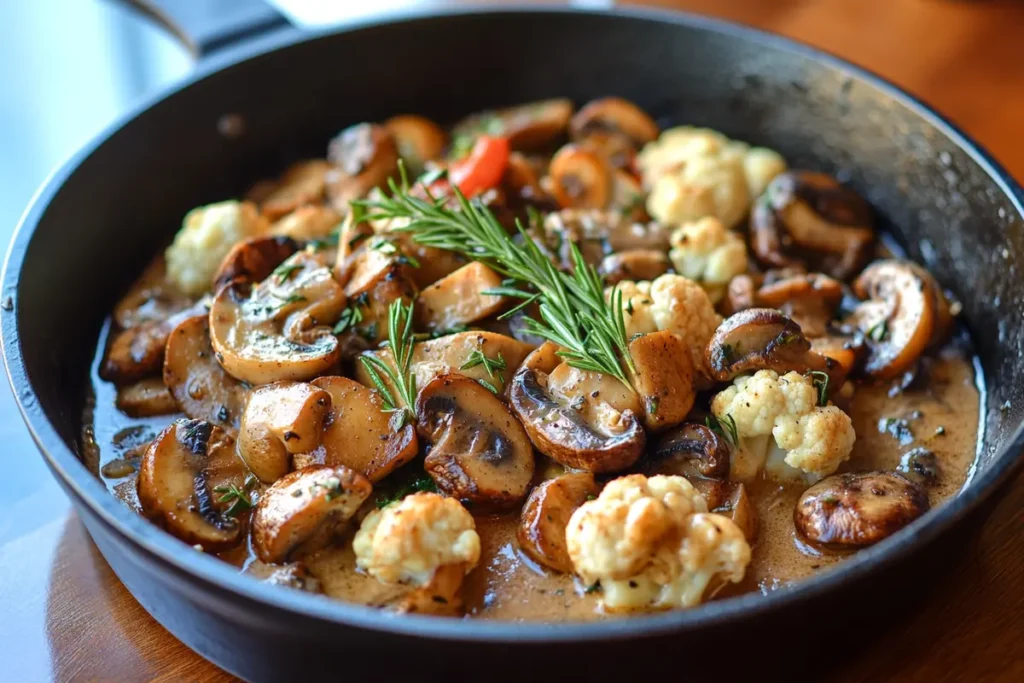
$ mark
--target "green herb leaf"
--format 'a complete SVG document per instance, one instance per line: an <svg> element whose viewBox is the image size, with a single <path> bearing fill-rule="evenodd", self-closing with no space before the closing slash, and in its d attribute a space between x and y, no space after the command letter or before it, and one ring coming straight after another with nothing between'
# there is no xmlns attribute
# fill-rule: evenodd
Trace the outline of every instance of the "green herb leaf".
<svg viewBox="0 0 1024 683"><path fill-rule="evenodd" d="M388 331L387 347L392 356L393 368L374 355L362 355L359 360L384 400L387 412L398 410L409 412L409 418L416 418L413 413L416 395L415 375L411 371L411 363L413 350L415 343L412 325L413 319L413 302L406 303L400 299L392 302L388 310ZM391 391L383 380L381 373L389 379L398 396Z"/></svg>
<svg viewBox="0 0 1024 683"><path fill-rule="evenodd" d="M460 366L460 369L465 370L482 365L487 373L492 379L496 377L504 383L504 377L500 373L507 368L507 363L499 351L497 358L493 359L487 356L478 349L471 352L464 364Z"/></svg>
<svg viewBox="0 0 1024 683"><path fill-rule="evenodd" d="M866 335L875 342L882 342L887 338L889 330L888 329L888 319L883 319L868 329Z"/></svg>
<svg viewBox="0 0 1024 683"><path fill-rule="evenodd" d="M250 496L250 492L255 483L255 478L250 476L245 481L241 488L233 483L214 487L213 492L221 494L217 499L217 503L231 503L227 510L223 514L228 517L237 518L240 513L254 508L253 502Z"/></svg>
<svg viewBox="0 0 1024 683"><path fill-rule="evenodd" d="M334 327L332 332L336 335L343 334L346 330L362 321L363 317L361 308L357 306L348 306L343 310L338 322Z"/></svg>
<svg viewBox="0 0 1024 683"><path fill-rule="evenodd" d="M377 499L376 504L377 508L383 508L393 503L401 500L407 496L419 492L437 492L437 486L433 479L427 474L423 474L396 489L392 494L383 496Z"/></svg>
<svg viewBox="0 0 1024 683"><path fill-rule="evenodd" d="M828 392L830 379L828 374L822 371L808 371L807 375L811 380L818 392L818 405L823 407L828 405Z"/></svg>
<svg viewBox="0 0 1024 683"><path fill-rule="evenodd" d="M486 380L482 379L477 379L476 381L496 395L498 395L499 391L496 386L492 384Z"/></svg>
<svg viewBox="0 0 1024 683"><path fill-rule="evenodd" d="M730 446L739 447L739 441L738 430L734 419L731 415L726 414L719 418L712 414L705 419L705 423L710 429L723 437L728 442Z"/></svg>
<svg viewBox="0 0 1024 683"><path fill-rule="evenodd" d="M298 264L290 264L285 262L276 267L272 274L272 275L276 277L279 284L287 281L294 272L302 269L302 265Z"/></svg>

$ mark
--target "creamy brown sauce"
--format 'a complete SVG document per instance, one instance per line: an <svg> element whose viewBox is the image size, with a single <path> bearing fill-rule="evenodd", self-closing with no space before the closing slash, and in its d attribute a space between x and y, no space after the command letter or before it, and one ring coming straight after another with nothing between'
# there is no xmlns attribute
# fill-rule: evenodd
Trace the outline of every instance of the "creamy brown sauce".
<svg viewBox="0 0 1024 683"><path fill-rule="evenodd" d="M970 478L978 443L980 394L971 357L951 346L936 356L926 386L889 397L889 385L857 384L852 400L840 406L850 413L858 436L852 457L839 471L894 470L906 452L922 446L934 452L943 470L939 482L928 490L932 507L956 494ZM596 594L590 594L572 577L545 571L524 557L516 545L517 514L475 517L483 548L479 566L467 577L463 592L468 616L493 619L559 621L601 618ZM816 552L799 540L792 521L793 509L803 489L762 480L749 489L760 518L758 538L753 545L753 558L743 583L723 589L717 598L753 590L766 593L823 570L843 559L838 555ZM115 408L116 389L95 373L106 345L105 333L100 342L92 376L92 392L84 415L83 458L116 497L138 511L134 477L139 448L179 415L139 419L126 417ZM337 599L382 606L398 597L404 589L385 586L356 570L350 536L341 538L334 547L302 558L327 595ZM258 577L266 577L272 569L256 560L247 544L221 555L225 560Z"/></svg>

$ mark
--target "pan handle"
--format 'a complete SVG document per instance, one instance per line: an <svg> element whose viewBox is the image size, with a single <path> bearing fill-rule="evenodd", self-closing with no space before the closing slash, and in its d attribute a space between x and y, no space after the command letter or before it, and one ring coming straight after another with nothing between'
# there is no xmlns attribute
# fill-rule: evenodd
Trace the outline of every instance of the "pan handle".
<svg viewBox="0 0 1024 683"><path fill-rule="evenodd" d="M211 2L186 0L116 0L152 19L175 36L198 58L250 38L290 25L286 17L264 0L215 0Z"/></svg>

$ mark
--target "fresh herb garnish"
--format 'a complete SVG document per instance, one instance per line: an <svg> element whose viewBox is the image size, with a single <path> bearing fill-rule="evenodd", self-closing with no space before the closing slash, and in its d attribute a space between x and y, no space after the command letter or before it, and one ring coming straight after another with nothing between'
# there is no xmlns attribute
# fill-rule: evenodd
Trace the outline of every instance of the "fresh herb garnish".
<svg viewBox="0 0 1024 683"><path fill-rule="evenodd" d="M279 299L282 302L272 309L279 309L293 304L308 301L305 296L297 294L292 294L287 297L282 299L279 297L274 297Z"/></svg>
<svg viewBox="0 0 1024 683"><path fill-rule="evenodd" d="M477 379L476 381L496 395L498 395L499 391L496 386L486 380L482 379Z"/></svg>
<svg viewBox="0 0 1024 683"><path fill-rule="evenodd" d="M876 342L881 342L885 340L888 335L888 319L883 319L868 329L867 333L866 333L869 338Z"/></svg>
<svg viewBox="0 0 1024 683"><path fill-rule="evenodd" d="M377 508L383 508L393 503L401 500L408 495L419 492L437 492L437 487L435 482L429 475L423 474L395 490L392 494L381 497L377 499L376 504Z"/></svg>
<svg viewBox="0 0 1024 683"><path fill-rule="evenodd" d="M361 308L357 306L348 306L342 312L338 322L333 329L334 335L339 335L343 333L351 327L353 327L363 320L363 316Z"/></svg>
<svg viewBox="0 0 1024 683"><path fill-rule="evenodd" d="M413 351L415 342L413 338L413 305L400 299L392 302L388 310L388 347L394 364L393 368L376 356L368 355L361 356L360 361L383 398L386 412L399 412L395 429L399 429L404 425L407 418L414 418L413 411L416 395L416 385L415 376L410 370ZM384 382L380 373L388 377L397 393L397 397Z"/></svg>
<svg viewBox="0 0 1024 683"><path fill-rule="evenodd" d="M452 188L459 209L448 208L448 197L434 197L426 187L426 199L411 195L405 167L399 163L400 183L389 180L390 197L362 200L355 203L368 208L367 220L408 219L407 224L394 228L395 232L410 232L418 243L454 252L486 263L498 273L536 288L541 320L526 319L527 332L564 347L558 352L572 367L612 375L628 386L627 374L635 370L629 354L623 314L621 291L614 287L610 297L605 298L603 281L594 267L586 263L575 244L570 245L573 267L571 274L559 271L527 235L521 223L516 224L523 241L522 245L516 243L487 207L477 200L470 201L456 188ZM535 297L532 293L521 291L520 298Z"/></svg>
<svg viewBox="0 0 1024 683"><path fill-rule="evenodd" d="M584 590L584 594L591 594L596 592L600 590L601 586L600 587L600 582L598 582L586 587Z"/></svg>
<svg viewBox="0 0 1024 683"><path fill-rule="evenodd" d="M657 413L660 402L657 397L651 397L647 399L647 406L648 412L652 415L656 415Z"/></svg>
<svg viewBox="0 0 1024 683"><path fill-rule="evenodd" d="M387 255L398 253L398 247L391 241L385 238L377 236L373 238L369 245L371 249L373 249Z"/></svg>
<svg viewBox="0 0 1024 683"><path fill-rule="evenodd" d="M739 441L738 430L734 419L731 415L726 414L719 418L712 414L705 419L705 424L716 433L722 436L731 446L738 447Z"/></svg>
<svg viewBox="0 0 1024 683"><path fill-rule="evenodd" d="M504 377L500 373L507 368L507 363L499 351L497 358L493 359L487 356L478 349L470 353L465 363L460 366L460 369L465 370L482 365L490 378L498 378L504 385Z"/></svg>
<svg viewBox="0 0 1024 683"><path fill-rule="evenodd" d="M315 253L331 247L337 247L340 239L340 228L335 228L327 237L319 239L310 240L307 244Z"/></svg>
<svg viewBox="0 0 1024 683"><path fill-rule="evenodd" d="M281 264L273 271L272 275L276 277L279 284L287 281L294 272L302 269L302 265L298 264L290 264L286 262Z"/></svg>
<svg viewBox="0 0 1024 683"><path fill-rule="evenodd" d="M232 483L214 487L213 492L221 494L217 499L217 503L232 503L223 514L228 517L237 518L239 513L252 509L254 505L250 496L250 492L256 482L256 478L250 475L244 482L241 488Z"/></svg>
<svg viewBox="0 0 1024 683"><path fill-rule="evenodd" d="M812 383L818 392L818 405L823 407L828 405L829 376L826 372L820 371L809 371L805 374L812 380Z"/></svg>

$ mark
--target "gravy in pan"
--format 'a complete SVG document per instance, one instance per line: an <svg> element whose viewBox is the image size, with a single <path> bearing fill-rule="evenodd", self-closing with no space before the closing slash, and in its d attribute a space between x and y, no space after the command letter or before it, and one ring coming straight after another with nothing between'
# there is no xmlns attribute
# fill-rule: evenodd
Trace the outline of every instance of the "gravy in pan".
<svg viewBox="0 0 1024 683"><path fill-rule="evenodd" d="M953 343L934 358L925 388L914 386L892 397L890 384L857 383L854 400L843 406L851 415L858 437L852 457L838 471L891 470L899 466L902 455L918 447L933 451L941 466L940 480L928 490L933 508L958 492L971 477L978 439L980 394L971 355ZM498 516L475 516L483 550L478 567L467 576L463 591L468 616L507 620L566 621L613 617L597 610L597 595L587 593L584 586L571 576L545 571L520 553L516 540L517 512ZM793 526L793 509L804 487L783 486L763 478L749 489L759 515L759 531L745 580L722 589L717 598L752 591L767 593L841 562L842 555L819 553L800 541ZM135 481L138 458L144 445L179 415L132 419L115 409L115 387L99 379L94 369L83 434L83 458L114 494L128 506L138 511ZM326 596L370 605L386 603L397 591L356 570L350 538L336 547L303 558L310 573L319 580ZM269 575L271 568L257 560L247 544L219 556L260 578ZM107 338L101 338L95 366L101 362Z"/></svg>

